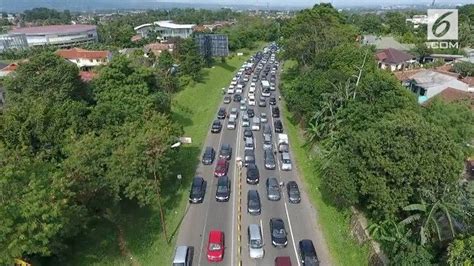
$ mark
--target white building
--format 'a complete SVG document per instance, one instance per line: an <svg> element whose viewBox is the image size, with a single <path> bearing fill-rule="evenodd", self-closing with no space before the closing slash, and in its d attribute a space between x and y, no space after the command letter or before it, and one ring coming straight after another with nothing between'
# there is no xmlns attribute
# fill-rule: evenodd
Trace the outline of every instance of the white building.
<svg viewBox="0 0 474 266"><path fill-rule="evenodd" d="M193 33L193 29L195 26L195 24L176 24L169 21L156 21L156 22L144 24L136 27L134 29L137 33L143 37L147 37L149 32L154 32L158 33L159 37L157 38L165 40L171 37L187 38Z"/></svg>
<svg viewBox="0 0 474 266"><path fill-rule="evenodd" d="M94 51L77 48L70 49L63 49L56 51L56 54L65 59L77 65L79 69L85 70L90 69L97 66L107 64L111 60L112 54L108 51Z"/></svg>
<svg viewBox="0 0 474 266"><path fill-rule="evenodd" d="M19 28L9 31L9 34L24 34L26 38L27 42L30 47L32 46L53 45L63 47L70 47L76 45L90 43L98 41L97 26L93 25L76 24L74 25L55 25Z"/></svg>
<svg viewBox="0 0 474 266"><path fill-rule="evenodd" d="M410 22L414 25L413 26L415 29L419 27L419 25L423 24L427 24L428 22L428 16L426 15L415 15L411 18L406 19L406 22Z"/></svg>

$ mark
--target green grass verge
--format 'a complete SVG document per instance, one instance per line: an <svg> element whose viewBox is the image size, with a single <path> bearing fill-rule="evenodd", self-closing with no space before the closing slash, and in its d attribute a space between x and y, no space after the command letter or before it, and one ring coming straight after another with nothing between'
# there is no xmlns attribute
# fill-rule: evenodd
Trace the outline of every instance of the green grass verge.
<svg viewBox="0 0 474 266"><path fill-rule="evenodd" d="M292 145L293 156L297 162L298 168L312 203L318 211L319 222L322 228L327 245L332 258L335 265L346 265L350 266L357 265L368 265L368 248L365 246L358 245L356 241L352 239L350 232L350 220L349 211L339 210L330 205L323 200L321 192L319 189L321 180L314 160L318 159L305 144L299 125L294 122L285 105L284 108L284 120L286 133L288 134ZM293 65L293 61L284 64L284 71Z"/></svg>
<svg viewBox="0 0 474 266"><path fill-rule="evenodd" d="M132 202L125 201L122 205L122 214L119 222L122 226L127 247L134 259L141 265L171 265L171 260L174 250L176 238L180 223L185 215L189 185L199 162L199 155L208 132L209 126L214 117L222 97L221 87L227 87L233 75L247 58L258 49L250 51L242 50L243 56L232 56L224 63L218 62L211 68L203 70L203 78L201 82L189 85L173 97L172 104L172 119L183 126L185 136L192 138L192 144L187 144L180 147L172 177L162 184L162 201L165 211L166 228L169 236L173 236L169 242L165 238L161 227L158 206L145 207L141 208ZM91 227L91 232L72 243L73 247L67 257L67 264L72 265L130 265L130 258L125 258L119 253L117 231L112 224L101 221ZM175 177L178 173L184 177L179 183ZM258 48L262 47L264 43L259 43Z"/></svg>

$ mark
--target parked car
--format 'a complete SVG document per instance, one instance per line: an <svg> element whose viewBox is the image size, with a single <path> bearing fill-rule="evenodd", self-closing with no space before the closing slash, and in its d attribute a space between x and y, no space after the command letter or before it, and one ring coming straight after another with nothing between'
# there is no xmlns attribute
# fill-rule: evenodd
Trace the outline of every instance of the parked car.
<svg viewBox="0 0 474 266"><path fill-rule="evenodd" d="M245 128L243 133L244 137L244 141L247 137L253 138L253 133L250 129L246 128L246 130Z"/></svg>
<svg viewBox="0 0 474 266"><path fill-rule="evenodd" d="M226 111L226 109L222 107L221 107L218 112L217 117L219 119L225 119L227 114Z"/></svg>
<svg viewBox="0 0 474 266"><path fill-rule="evenodd" d="M263 111L260 115L261 121L263 123L267 123L268 121L267 114L264 112Z"/></svg>
<svg viewBox="0 0 474 266"><path fill-rule="evenodd" d="M232 118L237 119L238 117L238 112L237 108L233 107L235 108L231 108L229 115L229 118Z"/></svg>
<svg viewBox="0 0 474 266"><path fill-rule="evenodd" d="M312 241L308 239L304 239L300 241L299 242L299 249L300 259L303 266L319 266L320 263Z"/></svg>
<svg viewBox="0 0 474 266"><path fill-rule="evenodd" d="M211 130L212 133L220 133L222 129L222 125L220 121L219 120L215 120L212 125Z"/></svg>
<svg viewBox="0 0 474 266"><path fill-rule="evenodd" d="M217 162L216 167L214 172L214 176L216 177L220 177L226 175L227 175L229 164L229 163L227 160L223 159L219 159Z"/></svg>
<svg viewBox="0 0 474 266"><path fill-rule="evenodd" d="M208 241L207 254L207 258L209 262L219 262L223 260L225 247L224 242L224 232L217 230L211 230L209 233Z"/></svg>
<svg viewBox="0 0 474 266"><path fill-rule="evenodd" d="M263 245L264 243L260 226L259 224L250 224L248 228L248 240L249 254L250 258L254 259L263 258L264 256L264 252Z"/></svg>
<svg viewBox="0 0 474 266"><path fill-rule="evenodd" d="M232 148L230 144L222 144L219 153L219 158L221 159L230 160L232 155Z"/></svg>
<svg viewBox="0 0 474 266"><path fill-rule="evenodd" d="M227 123L227 129L232 130L234 130L236 127L236 118L232 117L231 119L230 117Z"/></svg>
<svg viewBox="0 0 474 266"><path fill-rule="evenodd" d="M250 127L250 119L248 115L249 114L244 113L242 116L242 127Z"/></svg>
<svg viewBox="0 0 474 266"><path fill-rule="evenodd" d="M233 101L235 102L239 102L243 99L242 98L240 94L234 94L233 97Z"/></svg>
<svg viewBox="0 0 474 266"><path fill-rule="evenodd" d="M192 203L201 203L203 202L206 188L206 183L202 177L197 176L193 178L193 180L190 191L189 202Z"/></svg>
<svg viewBox="0 0 474 266"><path fill-rule="evenodd" d="M274 123L275 133L283 133L283 126L281 120L277 120L279 119L275 120Z"/></svg>
<svg viewBox="0 0 474 266"><path fill-rule="evenodd" d="M249 164L247 167L246 180L248 184L258 184L259 182L259 172L258 167L254 164Z"/></svg>
<svg viewBox="0 0 474 266"><path fill-rule="evenodd" d="M194 252L194 247L192 246L178 246L175 251L175 254L173 260L173 266L191 266L192 264Z"/></svg>
<svg viewBox="0 0 474 266"><path fill-rule="evenodd" d="M215 196L217 201L221 202L224 201L228 201L230 197L230 180L228 176L227 175L219 177L217 184L216 196Z"/></svg>
<svg viewBox="0 0 474 266"><path fill-rule="evenodd" d="M276 105L277 101L276 103L276 98L273 96L272 95L269 99L269 104L272 105Z"/></svg>
<svg viewBox="0 0 474 266"><path fill-rule="evenodd" d="M255 155L254 150L245 150L244 153L244 162L245 166L246 166L250 164L255 164Z"/></svg>
<svg viewBox="0 0 474 266"><path fill-rule="evenodd" d="M289 153L287 152L282 152L281 155L281 169L284 171L291 171L292 169L292 165Z"/></svg>
<svg viewBox="0 0 474 266"><path fill-rule="evenodd" d="M255 116L255 112L254 109L250 108L248 109L247 110L247 115L250 117L248 118L252 118Z"/></svg>
<svg viewBox="0 0 474 266"><path fill-rule="evenodd" d="M271 218L270 221L270 231L271 235L272 245L276 247L286 247L288 242L287 239L287 235L284 223L282 219L278 218Z"/></svg>
<svg viewBox="0 0 474 266"><path fill-rule="evenodd" d="M275 118L279 118L280 116L280 112L278 107L277 106L273 106L275 107L272 107L272 117Z"/></svg>
<svg viewBox="0 0 474 266"><path fill-rule="evenodd" d="M287 188L288 198L290 203L300 203L301 199L300 192L297 183L294 181L289 181L287 184Z"/></svg>
<svg viewBox="0 0 474 266"><path fill-rule="evenodd" d="M209 147L206 147L202 157L202 163L205 165L211 165L213 163L215 156L215 151L213 147L207 146Z"/></svg>
<svg viewBox="0 0 474 266"><path fill-rule="evenodd" d="M274 155L272 150L270 149L266 149L268 150L264 150L264 164L265 168L269 170L273 170L276 168L276 164Z"/></svg>
<svg viewBox="0 0 474 266"><path fill-rule="evenodd" d="M229 104L231 101L232 100L230 96L225 96L223 101L225 105L226 104Z"/></svg>
<svg viewBox="0 0 474 266"><path fill-rule="evenodd" d="M259 215L261 212L261 204L259 194L257 190L248 190L247 197L247 212L252 215Z"/></svg>
<svg viewBox="0 0 474 266"><path fill-rule="evenodd" d="M266 181L267 196L268 200L275 201L276 201L280 200L281 196L280 187L279 183L277 179L273 177L269 177Z"/></svg>

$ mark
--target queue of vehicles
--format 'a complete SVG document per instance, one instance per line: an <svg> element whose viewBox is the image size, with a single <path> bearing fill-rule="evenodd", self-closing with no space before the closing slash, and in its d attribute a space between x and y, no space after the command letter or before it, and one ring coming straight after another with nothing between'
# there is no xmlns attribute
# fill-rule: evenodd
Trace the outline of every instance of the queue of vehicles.
<svg viewBox="0 0 474 266"><path fill-rule="evenodd" d="M232 81L224 98L224 104L229 104L233 101L240 103L238 108L234 107L228 110L224 107L219 108L216 119L211 126L211 133L215 134L222 133L222 121L227 120L226 128L233 131L241 123L243 134L244 155L241 163L246 167L245 176L247 184L252 185L259 184L261 179L259 168L256 163L255 152L256 147L254 132L262 131L263 142L261 144L264 156L264 168L268 170L274 170L279 166L281 171L291 171L293 167L290 155L288 135L283 134L283 126L280 118L280 113L276 98L272 93L275 89L276 71L278 67L278 63L275 58L276 46L272 46L262 53L258 53L242 67ZM215 199L220 202L225 202L229 200L231 192L231 180L228 175L229 165L232 155L232 148L230 144L223 144L220 148L214 172L214 177L218 178ZM250 258L255 259L263 258L265 254L261 225L257 224L250 224L247 228L248 247ZM217 230L211 230L208 235L207 258L209 262L218 262L223 260L225 247L224 232ZM271 218L269 222L270 234L273 246L279 248L285 248L288 243L287 233L284 221L280 218ZM304 238L299 243L301 265L319 265L319 263L312 241ZM203 202L205 196L207 183L203 177L197 176L193 180L190 192L189 202L194 204ZM285 188L283 182L279 182L276 177L267 177L265 183L268 201L279 201ZM258 190L250 189L247 192L247 213L251 215L260 215L262 211L261 199ZM295 181L289 181L286 185L286 190L288 202L294 204L300 203L301 199L299 188ZM207 165L212 165L216 159L216 152L213 147L206 147L202 156L202 164ZM267 108L267 98L273 123L269 123L267 115L264 111L258 116L253 108L256 104L259 92L258 107ZM185 263L181 264L177 258L187 256L182 245L176 249L174 265L191 265ZM275 257L275 265L291 265L291 259L286 256ZM246 98L242 97L246 84L251 81ZM261 75L263 80L258 81ZM275 143L272 139L276 136Z"/></svg>

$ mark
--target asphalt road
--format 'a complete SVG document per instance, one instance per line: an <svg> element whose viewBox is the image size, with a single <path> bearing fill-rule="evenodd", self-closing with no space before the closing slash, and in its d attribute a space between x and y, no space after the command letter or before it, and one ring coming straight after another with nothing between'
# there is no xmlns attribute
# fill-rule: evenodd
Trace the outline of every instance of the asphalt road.
<svg viewBox="0 0 474 266"><path fill-rule="evenodd" d="M217 179L213 174L216 162L208 166L200 164L196 172L196 176L202 176L207 182L207 189L203 204L190 204L178 234L177 245L194 246L194 254L193 265L212 265L207 260L207 244L209 232L214 229L222 230L225 234L225 247L224 260L218 264L234 266L243 265L274 265L274 261L277 256L290 256L292 265L301 265L298 258L298 242L302 239L311 239L315 246L321 265L331 265L328 249L317 222L317 215L316 211L309 201L302 183L297 175L297 163L291 155L291 138L290 142L290 155L292 159L293 171L280 171L280 153L276 155L277 166L275 170L268 170L264 168L263 140L262 131L254 131L256 163L260 172L260 183L256 185L248 185L245 180L245 166L240 172L236 164L235 157L243 157L244 150L243 135L243 129L241 125L241 114L239 114L238 125L234 131L226 129L227 119L223 122L223 128L220 134L213 134L209 132L204 147L211 146L215 148L217 157L221 144L227 143L234 147L228 175L231 179L231 194L229 202L216 202L215 197L217 185ZM291 179L298 183L301 193L301 203L297 204L289 203L286 191L286 186L281 190L282 198L278 201L269 201L266 196L265 180L269 177L275 177L286 184ZM265 254L263 259L253 259L249 258L247 230L248 225L253 223L261 225L264 238L264 248ZM288 245L284 248L277 248L272 246L270 233L269 222L271 218L280 218L284 221L288 237ZM257 216L252 216L247 213L247 193L248 189L257 189L260 195L262 207L262 213ZM268 121L273 128L273 120L267 98L267 107L252 106L257 117L263 112L267 113ZM233 107L239 108L240 103L232 102L228 104L223 104L219 107L226 107L228 112ZM277 71L277 90L271 92L277 99L277 105L281 104L278 100L279 93L278 86L279 71ZM260 95L260 79L258 80L256 93L257 105ZM244 89L242 96L246 98L251 80ZM277 134L273 133L274 148L277 146ZM284 115L281 107L280 114Z"/></svg>

